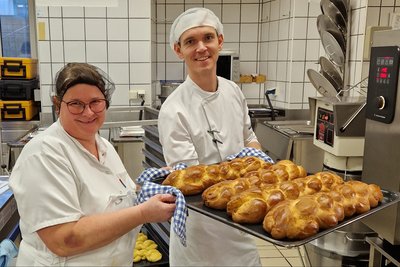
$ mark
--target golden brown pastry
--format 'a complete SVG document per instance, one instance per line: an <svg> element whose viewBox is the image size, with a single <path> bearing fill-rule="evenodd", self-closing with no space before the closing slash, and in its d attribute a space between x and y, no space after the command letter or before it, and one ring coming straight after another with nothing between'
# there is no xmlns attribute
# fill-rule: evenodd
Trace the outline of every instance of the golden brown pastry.
<svg viewBox="0 0 400 267"><path fill-rule="evenodd" d="M358 213L363 213L378 205L381 200L382 202L383 196L380 187L374 184L368 184L358 181L349 181L332 187L332 190L327 192L321 192L311 195L304 195L294 200L284 200L273 207L266 215L263 222L263 228L272 235L273 238L278 239L288 238L291 239L304 239L317 233L321 229L325 229L333 226L344 219Z"/></svg>
<svg viewBox="0 0 400 267"><path fill-rule="evenodd" d="M201 193L207 188L221 181L228 180L233 180L244 176L248 172L255 171L261 169L269 168L272 164L263 161L263 160L256 157L248 156L249 157L238 158L218 164L210 165L201 165L191 166L185 169L175 171L168 175L166 179L163 181L163 185L171 185L181 190L184 195L192 195Z"/></svg>
<svg viewBox="0 0 400 267"><path fill-rule="evenodd" d="M243 178L218 183L209 187L203 192L202 197L206 206L216 209L225 209L228 202L232 197L254 186L259 186L262 184L275 184L280 181L284 181L297 178L302 175L305 176L306 172L303 167L299 166L288 160L284 160L272 165L264 164L262 167L254 170L247 168L248 172L244 174Z"/></svg>
<svg viewBox="0 0 400 267"><path fill-rule="evenodd" d="M343 184L343 179L335 174L328 172L319 172L317 174L278 183L274 184L258 184L260 189L257 198L265 202L265 208L262 214L262 210L258 208L253 208L250 203L253 203L250 196L254 196L254 190L249 189L238 195L231 197L231 200L227 204L227 213L231 216L233 221L241 223L261 223L267 212L278 203L286 199L295 199L302 195L310 195L322 191L328 192L335 186ZM251 214L256 212L259 214ZM257 205L261 205L258 202Z"/></svg>
<svg viewBox="0 0 400 267"><path fill-rule="evenodd" d="M272 184L284 181L291 180L301 177L305 177L307 174L306 170L301 166L296 164L289 160L281 160L267 169L261 169L247 173L244 177L248 177L252 176L257 177L264 183Z"/></svg>
<svg viewBox="0 0 400 267"><path fill-rule="evenodd" d="M230 180L222 181L218 183L211 186L203 191L202 196L205 205L212 208L217 209L226 209L226 206L232 196L236 195L250 188L259 184L260 180L256 177L248 177L244 178L239 178L234 180Z"/></svg>
<svg viewBox="0 0 400 267"><path fill-rule="evenodd" d="M263 223L263 228L270 233L273 238L278 239L288 238L289 239L304 239L317 233L321 229L325 229L337 225L339 221L343 220L344 216L343 206L337 202L326 192L320 192L313 195L305 195L293 200L285 200L279 203L270 210L265 217Z"/></svg>
<svg viewBox="0 0 400 267"><path fill-rule="evenodd" d="M308 195L316 193L321 191L325 192L329 191L336 186L344 183L343 179L339 176L334 173L326 171L322 171L324 172L319 172L315 174L306 176L306 177L295 179L292 181L298 185L302 195Z"/></svg>
<svg viewBox="0 0 400 267"><path fill-rule="evenodd" d="M232 197L232 199L228 202L227 207L227 211L228 215L232 217L233 221L240 223L253 223L253 224L261 222L267 212L268 207L266 202L264 198L262 190L260 188L254 187L243 192L238 195Z"/></svg>
<svg viewBox="0 0 400 267"><path fill-rule="evenodd" d="M345 209L346 217L351 216L354 214L358 214L363 213L368 211L372 208L377 206L383 199L383 195L380 187L375 184L367 184L363 182L359 181L348 181L343 184L335 187L333 191L339 192L343 196L342 203Z"/></svg>
<svg viewBox="0 0 400 267"><path fill-rule="evenodd" d="M291 181L286 181L278 184L271 184L263 185L259 188L255 187L249 189L237 195L233 196L227 204L227 212L229 216L231 216L233 221L240 223L261 223L269 210L278 203L286 199L294 199L298 198L300 194L299 187Z"/></svg>

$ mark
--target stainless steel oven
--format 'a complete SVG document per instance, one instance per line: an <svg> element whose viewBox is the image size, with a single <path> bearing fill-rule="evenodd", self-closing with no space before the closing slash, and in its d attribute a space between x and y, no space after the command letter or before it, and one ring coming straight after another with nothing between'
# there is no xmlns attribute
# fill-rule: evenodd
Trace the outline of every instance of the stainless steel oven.
<svg viewBox="0 0 400 267"><path fill-rule="evenodd" d="M386 31L375 32L371 52L367 101L365 139L363 169L362 180L369 183L375 183L379 185L384 189L399 192L400 188L400 107L399 78L400 50L400 30ZM365 219L365 223L377 232L384 239L395 245L400 245L400 205L396 204L373 215Z"/></svg>

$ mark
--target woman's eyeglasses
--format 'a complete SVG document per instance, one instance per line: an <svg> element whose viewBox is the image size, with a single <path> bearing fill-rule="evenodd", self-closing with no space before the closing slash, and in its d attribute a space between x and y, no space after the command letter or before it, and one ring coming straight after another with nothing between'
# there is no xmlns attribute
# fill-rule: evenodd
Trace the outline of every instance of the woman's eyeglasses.
<svg viewBox="0 0 400 267"><path fill-rule="evenodd" d="M78 100L74 100L66 102L67 101L62 100L67 106L68 109L71 114L78 115L84 112L84 111L86 107L88 105L92 112L97 113L103 112L107 105L108 100L104 99L97 99L85 104L84 102Z"/></svg>

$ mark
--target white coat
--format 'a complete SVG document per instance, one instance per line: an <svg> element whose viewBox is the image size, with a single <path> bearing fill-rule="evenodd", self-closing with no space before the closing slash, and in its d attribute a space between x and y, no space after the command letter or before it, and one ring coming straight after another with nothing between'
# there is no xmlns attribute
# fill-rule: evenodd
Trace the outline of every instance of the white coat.
<svg viewBox="0 0 400 267"><path fill-rule="evenodd" d="M22 237L16 266L131 266L133 249L136 235L141 227L137 227L127 234L105 246L85 253L69 257L60 257L51 252L39 237L36 231L46 227L78 220L82 216L122 209L122 208L132 206L135 198L135 186L130 178L113 146L103 138L96 136L96 141L99 152L99 161L92 155L75 139L66 133L58 120L42 133L33 138L24 148L16 163L10 178L10 185L14 193L20 215L20 226Z"/></svg>
<svg viewBox="0 0 400 267"><path fill-rule="evenodd" d="M168 97L161 107L158 124L159 135L167 165L172 166L180 162L184 162L190 165L201 164L210 164L220 162L230 155L238 152L249 143L257 139L252 129L246 101L239 87L234 83L218 76L218 90L214 92L207 92L198 87L189 77ZM236 229L189 209L189 214L186 225L187 247L183 247L175 233L171 230L170 239L170 266L261 266L257 249L252 237Z"/></svg>

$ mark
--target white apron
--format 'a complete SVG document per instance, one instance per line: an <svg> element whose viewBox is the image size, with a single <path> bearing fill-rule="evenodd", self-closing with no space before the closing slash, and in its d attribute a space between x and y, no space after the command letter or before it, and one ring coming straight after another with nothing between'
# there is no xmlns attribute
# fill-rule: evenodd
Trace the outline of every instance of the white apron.
<svg viewBox="0 0 400 267"><path fill-rule="evenodd" d="M179 238L174 232L171 226L170 241L170 266L261 266L260 260L257 248L253 238L249 235L243 232L216 220L205 216L195 211L189 209L189 215L186 223L187 247L185 247L180 243Z"/></svg>

